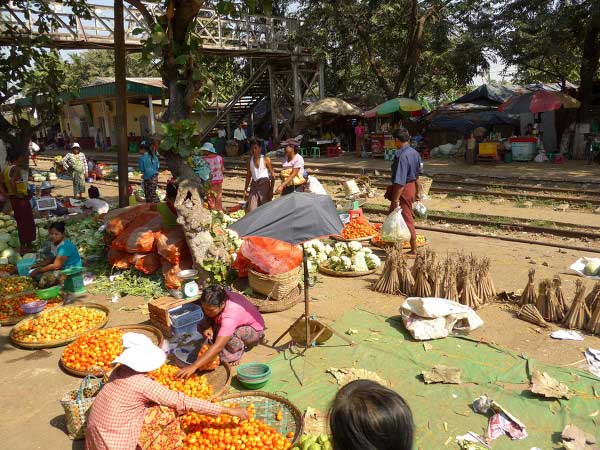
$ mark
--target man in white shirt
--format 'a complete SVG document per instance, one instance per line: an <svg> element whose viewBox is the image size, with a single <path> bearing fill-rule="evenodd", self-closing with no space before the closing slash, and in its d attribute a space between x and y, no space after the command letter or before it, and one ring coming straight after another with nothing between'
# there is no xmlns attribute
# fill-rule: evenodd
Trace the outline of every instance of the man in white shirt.
<svg viewBox="0 0 600 450"><path fill-rule="evenodd" d="M247 140L246 129L247 125L244 121L238 125L238 126L234 131L234 140L236 141L238 148L238 154L239 156L243 155L246 151L246 146Z"/></svg>

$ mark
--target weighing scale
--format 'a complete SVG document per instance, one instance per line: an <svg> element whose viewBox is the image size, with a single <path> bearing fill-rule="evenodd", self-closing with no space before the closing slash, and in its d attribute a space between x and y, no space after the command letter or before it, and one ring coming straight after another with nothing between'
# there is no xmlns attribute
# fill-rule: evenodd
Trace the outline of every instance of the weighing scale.
<svg viewBox="0 0 600 450"><path fill-rule="evenodd" d="M45 211L56 210L58 207L57 203L55 198L51 197L42 197L37 200L37 210L40 211Z"/></svg>
<svg viewBox="0 0 600 450"><path fill-rule="evenodd" d="M61 271L62 274L66 276L66 278L63 284L63 290L67 295L72 296L78 296L85 295L86 292L84 284L83 273L86 268L80 267L73 267Z"/></svg>
<svg viewBox="0 0 600 450"><path fill-rule="evenodd" d="M178 273L178 277L182 279L182 292L185 298L190 298L197 297L199 293L199 287L196 281L198 275L198 271L193 269L183 270Z"/></svg>

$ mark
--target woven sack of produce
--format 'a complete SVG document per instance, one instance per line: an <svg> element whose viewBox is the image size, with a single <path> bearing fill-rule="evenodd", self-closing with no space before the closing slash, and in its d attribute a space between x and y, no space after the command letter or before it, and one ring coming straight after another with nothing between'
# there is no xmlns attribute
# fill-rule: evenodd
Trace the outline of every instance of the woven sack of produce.
<svg viewBox="0 0 600 450"><path fill-rule="evenodd" d="M112 243L111 247L130 253L148 253L154 250L155 244L155 233L161 229L162 225L162 219L159 213L150 212L142 214L143 222L139 223L137 219L128 226L126 230L117 237Z"/></svg>
<svg viewBox="0 0 600 450"><path fill-rule="evenodd" d="M249 270L248 275L249 286L255 291L267 297L272 300L280 300L286 298L298 285L300 281L302 268L299 266L289 271L281 274L273 275L264 274L253 270Z"/></svg>
<svg viewBox="0 0 600 450"><path fill-rule="evenodd" d="M133 256L134 266L137 270L147 275L150 275L154 273L162 267L162 263L161 258L158 254L154 253L150 253L148 254L137 254Z"/></svg>
<svg viewBox="0 0 600 450"><path fill-rule="evenodd" d="M167 260L172 264L179 264L181 258L190 254L190 251L186 241L184 231L180 225L169 230L164 230L156 234L156 248L159 255Z"/></svg>
<svg viewBox="0 0 600 450"><path fill-rule="evenodd" d="M60 402L65 412L65 421L69 438L75 440L85 438L85 430L87 418L89 410L93 403L95 397L103 385L103 381L93 376L89 375L82 380L79 389L66 392Z"/></svg>
<svg viewBox="0 0 600 450"><path fill-rule="evenodd" d="M150 211L151 204L145 203L142 204L115 210L108 213L105 219L106 227L106 232L114 236L118 236L120 234L137 218L144 213Z"/></svg>
<svg viewBox="0 0 600 450"><path fill-rule="evenodd" d="M127 269L133 262L133 255L129 253L113 248L109 248L107 253L107 257L112 267L121 270Z"/></svg>

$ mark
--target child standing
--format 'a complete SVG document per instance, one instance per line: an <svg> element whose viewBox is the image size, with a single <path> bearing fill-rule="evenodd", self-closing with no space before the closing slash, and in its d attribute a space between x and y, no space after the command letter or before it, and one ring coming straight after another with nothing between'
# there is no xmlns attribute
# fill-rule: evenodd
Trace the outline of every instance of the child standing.
<svg viewBox="0 0 600 450"><path fill-rule="evenodd" d="M210 167L211 177L211 188L207 199L210 210L222 210L222 186L224 178L224 161L223 157L217 154L215 147L211 143L207 142L202 145L201 150L207 153L204 157L204 159Z"/></svg>

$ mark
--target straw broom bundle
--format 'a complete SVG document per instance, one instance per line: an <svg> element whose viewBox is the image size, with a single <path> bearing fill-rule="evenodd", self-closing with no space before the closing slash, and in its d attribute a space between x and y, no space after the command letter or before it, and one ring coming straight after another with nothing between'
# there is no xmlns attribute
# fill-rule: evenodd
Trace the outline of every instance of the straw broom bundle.
<svg viewBox="0 0 600 450"><path fill-rule="evenodd" d="M537 294L534 283L535 273L535 269L531 268L528 275L528 282L522 294L520 302L521 306L528 304L536 304L537 298Z"/></svg>
<svg viewBox="0 0 600 450"><path fill-rule="evenodd" d="M405 295L409 295L412 291L413 292L415 281L410 270L409 271L407 260L403 257L401 257L398 270L399 286L399 291Z"/></svg>
<svg viewBox="0 0 600 450"><path fill-rule="evenodd" d="M592 333L600 336L600 301L595 302L595 308L586 326L586 330Z"/></svg>
<svg viewBox="0 0 600 450"><path fill-rule="evenodd" d="M562 322L567 313L568 309L566 298L562 289L562 281L559 275L555 275L552 281L555 295L559 306L558 322Z"/></svg>
<svg viewBox="0 0 600 450"><path fill-rule="evenodd" d="M459 302L459 297L456 278L457 280L456 270L453 262L446 264L443 285L443 297L452 301Z"/></svg>
<svg viewBox="0 0 600 450"><path fill-rule="evenodd" d="M534 304L524 304L521 308L517 314L517 317L521 319L548 329L549 325L544 319Z"/></svg>
<svg viewBox="0 0 600 450"><path fill-rule="evenodd" d="M396 294L399 290L398 267L398 263L400 255L396 248L393 247L386 250L386 255L387 255L384 267L378 280L374 283L373 288L375 291L388 294Z"/></svg>
<svg viewBox="0 0 600 450"><path fill-rule="evenodd" d="M540 282L538 288L538 293L535 304L538 310L544 319L547 320L548 315L547 294L547 289L549 284L549 280L545 279Z"/></svg>
<svg viewBox="0 0 600 450"><path fill-rule="evenodd" d="M478 271L477 292L478 296L483 303L491 301L496 297L496 291L491 275L490 270L491 262L489 258L483 257L478 265Z"/></svg>
<svg viewBox="0 0 600 450"><path fill-rule="evenodd" d="M589 311L593 311L595 310L595 306L600 302L600 282L597 282L594 286L590 293L586 296L585 301L587 307Z"/></svg>
<svg viewBox="0 0 600 450"><path fill-rule="evenodd" d="M424 266L425 261L422 259L415 262L416 268L415 273L416 271L415 281L413 289L413 295L417 297L431 297L431 287L428 280L427 275L426 269Z"/></svg>
<svg viewBox="0 0 600 450"><path fill-rule="evenodd" d="M576 291L574 299L566 316L563 322L564 326L570 329L583 329L589 315L589 311L586 306L584 299L585 293L585 287L581 280L576 280Z"/></svg>
<svg viewBox="0 0 600 450"><path fill-rule="evenodd" d="M459 302L464 305L465 305L474 309L478 308L482 304L480 300L477 295L475 288L473 284L472 277L470 273L468 268L463 271L462 278L462 289L459 296Z"/></svg>
<svg viewBox="0 0 600 450"><path fill-rule="evenodd" d="M561 318L561 306L556 295L556 293L553 288L551 280L544 280L545 288L546 312L545 319L550 322L560 322Z"/></svg>
<svg viewBox="0 0 600 450"><path fill-rule="evenodd" d="M431 289L433 297L437 298L441 298L442 296L443 271L441 264L436 264L431 271L432 280L430 280Z"/></svg>

